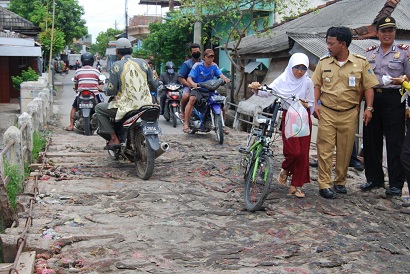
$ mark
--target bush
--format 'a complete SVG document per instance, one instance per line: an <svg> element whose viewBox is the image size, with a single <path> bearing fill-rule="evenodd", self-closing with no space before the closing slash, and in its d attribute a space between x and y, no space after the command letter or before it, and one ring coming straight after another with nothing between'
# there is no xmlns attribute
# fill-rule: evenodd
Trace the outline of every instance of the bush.
<svg viewBox="0 0 410 274"><path fill-rule="evenodd" d="M32 156L32 160L35 161L38 159L39 153L40 152L44 151L46 144L46 138L44 133L36 131L34 131L33 136L33 145Z"/></svg>
<svg viewBox="0 0 410 274"><path fill-rule="evenodd" d="M21 74L21 76L11 76L12 84L13 82L13 87L17 89L20 89L20 85L22 82L29 81L37 81L39 77L35 70L30 67L26 70L23 70Z"/></svg>
<svg viewBox="0 0 410 274"><path fill-rule="evenodd" d="M23 192L24 176L18 165L11 165L8 161L4 161L4 175L10 177L10 180L6 188L10 203L15 210L16 207L16 198L18 194Z"/></svg>

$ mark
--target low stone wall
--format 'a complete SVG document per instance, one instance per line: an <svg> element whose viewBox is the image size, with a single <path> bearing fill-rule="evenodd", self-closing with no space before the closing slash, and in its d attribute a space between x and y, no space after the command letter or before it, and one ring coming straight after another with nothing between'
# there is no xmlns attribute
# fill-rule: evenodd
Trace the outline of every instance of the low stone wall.
<svg viewBox="0 0 410 274"><path fill-rule="evenodd" d="M10 126L5 132L3 136L3 148L0 154L0 189L2 189L0 196L5 196L0 198L0 210L3 221L6 226L10 226L13 221L17 220L15 213L8 202L7 195L5 191L9 178L4 175L4 160L13 165L17 165L24 175L24 163L31 163L31 156L33 148L33 135L36 130L41 131L50 119L51 121L53 98L52 88L47 88L47 82L43 78L36 82L26 82L22 83L22 94L27 97L21 101L21 114L18 118L18 127L14 126ZM29 102L27 98L32 97Z"/></svg>

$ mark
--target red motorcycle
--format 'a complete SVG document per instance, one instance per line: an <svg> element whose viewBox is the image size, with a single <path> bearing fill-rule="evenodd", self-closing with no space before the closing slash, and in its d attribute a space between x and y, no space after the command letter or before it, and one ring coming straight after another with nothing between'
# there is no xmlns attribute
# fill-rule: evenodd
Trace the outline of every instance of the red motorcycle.
<svg viewBox="0 0 410 274"><path fill-rule="evenodd" d="M174 83L166 84L162 91L166 93L166 98L164 110L164 117L167 122L171 120L172 120L173 125L174 129L177 125L177 121L181 121L180 120L178 115L180 111L180 103L182 96L182 85Z"/></svg>

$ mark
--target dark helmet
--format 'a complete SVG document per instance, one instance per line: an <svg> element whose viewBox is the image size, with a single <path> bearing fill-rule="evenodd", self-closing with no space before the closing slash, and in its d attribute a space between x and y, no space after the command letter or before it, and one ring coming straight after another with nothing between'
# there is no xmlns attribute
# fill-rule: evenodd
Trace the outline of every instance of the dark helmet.
<svg viewBox="0 0 410 274"><path fill-rule="evenodd" d="M81 55L81 61L83 66L87 65L92 66L93 66L94 62L94 57L91 53L87 52Z"/></svg>
<svg viewBox="0 0 410 274"><path fill-rule="evenodd" d="M167 61L165 65L166 69L175 69L175 66L173 62L171 61Z"/></svg>

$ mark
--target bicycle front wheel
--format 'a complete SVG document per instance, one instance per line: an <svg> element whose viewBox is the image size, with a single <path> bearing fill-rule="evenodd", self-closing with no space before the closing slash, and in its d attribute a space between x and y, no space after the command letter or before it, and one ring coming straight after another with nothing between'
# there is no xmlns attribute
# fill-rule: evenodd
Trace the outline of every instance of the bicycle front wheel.
<svg viewBox="0 0 410 274"><path fill-rule="evenodd" d="M261 155L253 161L246 177L245 185L245 206L247 210L252 212L255 211L260 210L265 199L269 192L272 180L273 180L273 173L274 163L272 158L266 155Z"/></svg>

